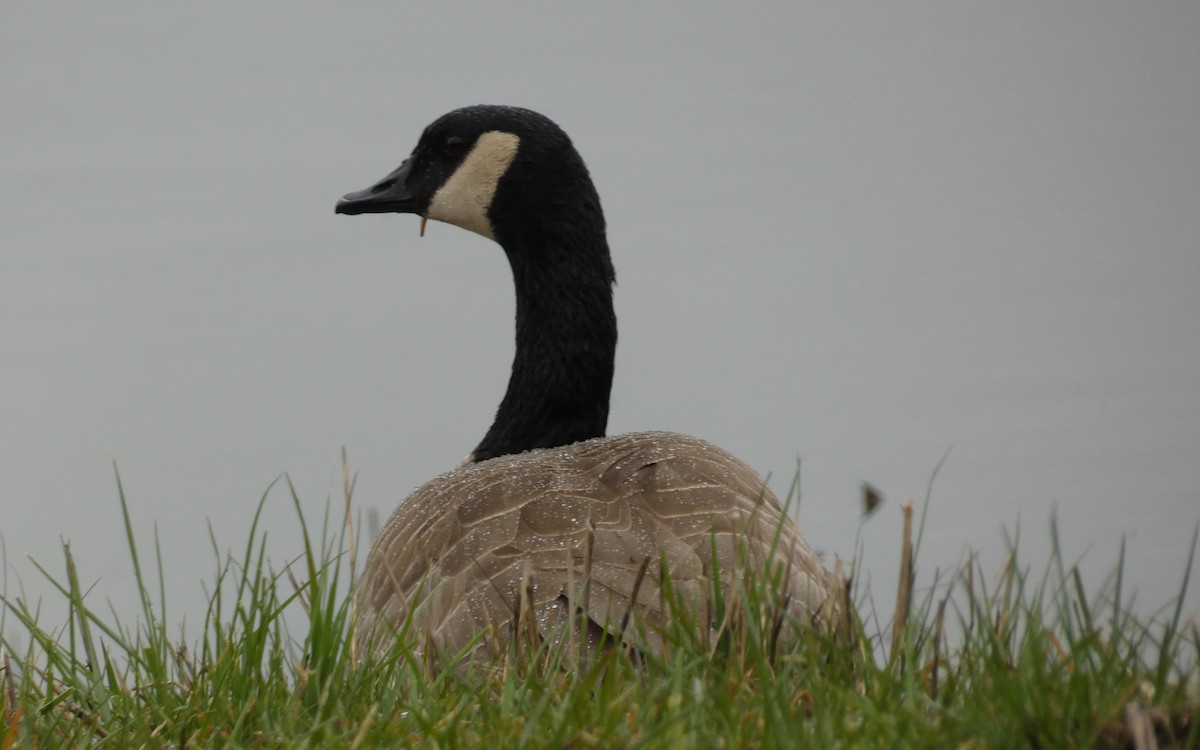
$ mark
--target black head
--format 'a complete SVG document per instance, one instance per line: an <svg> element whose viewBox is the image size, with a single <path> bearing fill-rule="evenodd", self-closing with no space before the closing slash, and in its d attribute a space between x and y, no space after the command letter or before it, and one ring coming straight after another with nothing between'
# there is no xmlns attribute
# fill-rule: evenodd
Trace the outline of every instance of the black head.
<svg viewBox="0 0 1200 750"><path fill-rule="evenodd" d="M585 219L604 224L598 198L585 165L566 134L553 121L531 110L507 106L479 105L457 109L437 119L425 129L410 156L393 172L370 188L345 195L336 205L336 213L345 214L393 212L418 214L426 218L453 224L506 244L546 226Z"/></svg>

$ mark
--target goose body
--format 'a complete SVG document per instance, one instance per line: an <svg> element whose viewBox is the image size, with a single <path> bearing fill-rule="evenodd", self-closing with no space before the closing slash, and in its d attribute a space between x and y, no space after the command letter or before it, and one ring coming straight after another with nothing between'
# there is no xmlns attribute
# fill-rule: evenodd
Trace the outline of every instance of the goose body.
<svg viewBox="0 0 1200 750"><path fill-rule="evenodd" d="M732 590L745 575L771 581L780 608L800 623L828 621L839 601L840 588L757 473L730 453L702 440L670 432L642 432L605 437L616 342L616 322L612 304L613 272L599 199L583 162L566 134L546 117L525 109L484 105L452 111L427 127L408 160L379 183L341 198L337 213L413 213L468 229L498 242L510 260L516 289L516 350L508 390L485 437L462 465L422 485L399 505L373 543L359 584L356 640L366 655L381 652L399 633L438 659L471 650L483 655L504 647L524 617L544 638L581 637L593 649L607 630L610 640L625 637L624 625L633 617L639 644L661 646L655 631L673 616L659 588L664 570L669 576L671 593L695 612L702 627L714 628L714 584Z"/></svg>

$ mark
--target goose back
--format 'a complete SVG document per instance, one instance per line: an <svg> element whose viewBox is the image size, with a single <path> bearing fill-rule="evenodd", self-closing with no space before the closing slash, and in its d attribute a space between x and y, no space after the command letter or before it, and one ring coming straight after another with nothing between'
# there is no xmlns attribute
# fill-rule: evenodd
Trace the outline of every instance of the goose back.
<svg viewBox="0 0 1200 750"><path fill-rule="evenodd" d="M454 656L473 644L476 656L486 656L509 641L519 619L523 594L542 638L562 639L568 616L581 610L589 624L582 635L593 650L603 629L610 631L633 613L647 647L661 648L657 630L670 622L672 610L660 591L662 570L668 572L672 596L712 629L714 571L728 597L743 574L775 579L779 603L791 617L807 624L827 620L836 600L837 585L756 472L728 452L702 440L665 431L618 435L466 465L426 483L400 504L374 542L361 582L357 639L363 654L378 653L389 645L401 624L418 636L417 648L436 656ZM635 583L646 560L650 563L640 586Z"/></svg>

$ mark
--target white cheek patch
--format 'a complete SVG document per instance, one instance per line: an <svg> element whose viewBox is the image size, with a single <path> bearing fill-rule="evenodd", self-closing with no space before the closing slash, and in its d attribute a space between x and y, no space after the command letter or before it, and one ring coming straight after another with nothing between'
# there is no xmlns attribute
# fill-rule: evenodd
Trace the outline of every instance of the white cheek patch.
<svg viewBox="0 0 1200 750"><path fill-rule="evenodd" d="M491 131L480 135L472 149L456 170L434 195L427 211L427 218L452 224L495 240L488 214L499 181L509 167L517 151L520 139L514 134L496 131Z"/></svg>

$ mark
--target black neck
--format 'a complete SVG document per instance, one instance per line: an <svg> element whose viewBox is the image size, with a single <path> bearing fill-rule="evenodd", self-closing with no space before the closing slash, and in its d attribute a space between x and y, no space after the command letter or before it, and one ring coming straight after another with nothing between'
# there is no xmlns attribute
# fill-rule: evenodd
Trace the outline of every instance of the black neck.
<svg viewBox="0 0 1200 750"><path fill-rule="evenodd" d="M551 448L605 435L614 362L617 332L611 292L614 276L601 217L598 226L588 226L590 222L559 223L559 232L533 232L502 243L512 268L516 291L516 349L510 381L491 428L472 455L475 461L542 448Z"/></svg>

